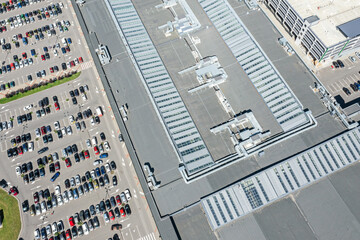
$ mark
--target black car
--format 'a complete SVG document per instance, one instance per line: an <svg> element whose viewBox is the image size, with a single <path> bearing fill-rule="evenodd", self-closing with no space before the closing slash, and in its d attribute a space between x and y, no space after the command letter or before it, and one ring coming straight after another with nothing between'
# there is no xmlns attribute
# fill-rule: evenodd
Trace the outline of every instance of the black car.
<svg viewBox="0 0 360 240"><path fill-rule="evenodd" d="M55 168L54 163L52 163L49 165L49 169L50 173L54 173L55 172Z"/></svg>
<svg viewBox="0 0 360 240"><path fill-rule="evenodd" d="M21 168L21 172L22 174L27 172L28 171L27 166L27 164L25 163L23 164L22 164Z"/></svg>
<svg viewBox="0 0 360 240"><path fill-rule="evenodd" d="M100 224L97 216L96 215L93 219L94 224L94 228L96 228L100 227Z"/></svg>
<svg viewBox="0 0 360 240"><path fill-rule="evenodd" d="M28 211L29 209L29 204L28 200L25 200L22 204L23 211L24 213Z"/></svg>
<svg viewBox="0 0 360 240"><path fill-rule="evenodd" d="M62 70L66 70L67 68L66 63L62 63L61 66L62 66Z"/></svg>
<svg viewBox="0 0 360 240"><path fill-rule="evenodd" d="M80 221L84 222L83 221L85 220L85 214L84 210L81 210L79 214Z"/></svg>
<svg viewBox="0 0 360 240"><path fill-rule="evenodd" d="M86 209L84 212L85 216L85 220L90 219L91 216L90 213L89 209Z"/></svg>
<svg viewBox="0 0 360 240"><path fill-rule="evenodd" d="M81 236L84 234L83 231L82 227L80 225L78 228L78 235Z"/></svg>
<svg viewBox="0 0 360 240"><path fill-rule="evenodd" d="M38 154L41 154L45 152L50 148L47 147L45 147L41 149L38 151Z"/></svg>
<svg viewBox="0 0 360 240"><path fill-rule="evenodd" d="M103 187L105 185L103 177L101 176L99 179L99 183L100 187Z"/></svg>
<svg viewBox="0 0 360 240"><path fill-rule="evenodd" d="M89 180L91 177L91 175L89 171L88 170L85 174L86 180Z"/></svg>
<svg viewBox="0 0 360 240"><path fill-rule="evenodd" d="M80 86L79 89L81 93L82 93L86 92L84 91L84 87L82 86Z"/></svg>
<svg viewBox="0 0 360 240"><path fill-rule="evenodd" d="M79 91L80 90L76 89L74 91L75 96L79 96Z"/></svg>
<svg viewBox="0 0 360 240"><path fill-rule="evenodd" d="M27 184L29 183L29 179L28 174L25 174L23 177L23 179L26 185Z"/></svg>
<svg viewBox="0 0 360 240"><path fill-rule="evenodd" d="M115 217L119 218L120 216L121 215L118 207L117 207L114 209Z"/></svg>
<svg viewBox="0 0 360 240"><path fill-rule="evenodd" d="M58 138L60 138L60 140L63 136L61 131L57 131Z"/></svg>
<svg viewBox="0 0 360 240"><path fill-rule="evenodd" d="M46 107L45 110L47 114L51 113L50 107Z"/></svg>
<svg viewBox="0 0 360 240"><path fill-rule="evenodd" d="M28 133L26 135L26 141L31 141L31 135L32 134Z"/></svg>
<svg viewBox="0 0 360 240"><path fill-rule="evenodd" d="M91 205L89 208L90 212L92 216L96 215L96 213L94 205Z"/></svg>
<svg viewBox="0 0 360 240"><path fill-rule="evenodd" d="M105 211L105 205L104 201L100 201L99 206L100 206L100 210L101 212Z"/></svg>
<svg viewBox="0 0 360 240"><path fill-rule="evenodd" d="M53 100L54 102L58 102L58 100L57 96L53 96Z"/></svg>
<svg viewBox="0 0 360 240"><path fill-rule="evenodd" d="M46 169L42 168L38 171L40 171L40 176L43 177L45 176L45 170Z"/></svg>
<svg viewBox="0 0 360 240"><path fill-rule="evenodd" d="M82 113L80 112L77 113L77 118L78 120L82 120L83 118Z"/></svg>
<svg viewBox="0 0 360 240"><path fill-rule="evenodd" d="M341 60L337 60L338 65L342 68L344 67L344 65L342 61Z"/></svg>
<svg viewBox="0 0 360 240"><path fill-rule="evenodd" d="M110 164L110 166L112 170L116 170L116 165L114 161L111 161Z"/></svg>
<svg viewBox="0 0 360 240"><path fill-rule="evenodd" d="M113 185L113 186L117 186L117 177L115 176L114 175L112 179Z"/></svg>
<svg viewBox="0 0 360 240"><path fill-rule="evenodd" d="M85 160L84 152L80 152L79 155L81 160Z"/></svg>
<svg viewBox="0 0 360 240"><path fill-rule="evenodd" d="M52 134L48 134L48 140L49 142L53 142L53 139Z"/></svg>
<svg viewBox="0 0 360 240"><path fill-rule="evenodd" d="M111 208L111 204L109 199L108 198L105 202L105 203L107 210L110 210Z"/></svg>
<svg viewBox="0 0 360 240"><path fill-rule="evenodd" d="M43 103L44 101L45 106L49 105L49 101L48 97L44 97L46 98L43 98Z"/></svg>
<svg viewBox="0 0 360 240"><path fill-rule="evenodd" d="M74 154L75 162L80 162L80 158L78 153L76 153Z"/></svg>
<svg viewBox="0 0 360 240"><path fill-rule="evenodd" d="M29 172L29 178L30 182L33 182L35 180L35 176L33 171Z"/></svg>
<svg viewBox="0 0 360 240"><path fill-rule="evenodd" d="M46 135L43 136L43 141L45 144L48 143L48 136Z"/></svg>
<svg viewBox="0 0 360 240"><path fill-rule="evenodd" d="M8 149L7 152L7 154L9 158L13 156L13 150L12 149Z"/></svg>
<svg viewBox="0 0 360 240"><path fill-rule="evenodd" d="M28 162L27 165L27 167L28 171L32 171L33 169L33 167L32 162Z"/></svg>
<svg viewBox="0 0 360 240"><path fill-rule="evenodd" d="M40 108L41 107L44 107L45 106L43 100L39 100L38 104Z"/></svg>
<svg viewBox="0 0 360 240"><path fill-rule="evenodd" d="M74 97L75 95L73 90L71 90L70 92L69 90L70 97Z"/></svg>
<svg viewBox="0 0 360 240"><path fill-rule="evenodd" d="M83 188L85 193L89 192L89 188L87 183L86 182L83 184ZM86 180L86 179L85 178L85 180Z"/></svg>
<svg viewBox="0 0 360 240"><path fill-rule="evenodd" d="M69 179L66 179L64 182L66 188L70 188L70 183Z"/></svg>
<svg viewBox="0 0 360 240"><path fill-rule="evenodd" d="M18 116L17 118L18 124L22 124L22 116Z"/></svg>
<svg viewBox="0 0 360 240"><path fill-rule="evenodd" d="M109 179L107 174L104 174L104 181L107 186L109 183Z"/></svg>
<svg viewBox="0 0 360 240"><path fill-rule="evenodd" d="M75 238L79 235L78 234L77 227L75 226L73 226L71 230L72 237Z"/></svg>
<svg viewBox="0 0 360 240"><path fill-rule="evenodd" d="M78 149L76 144L73 144L72 147L72 151L74 152L78 152Z"/></svg>
<svg viewBox="0 0 360 240"><path fill-rule="evenodd" d="M351 93L349 89L345 87L343 87L343 91L344 91L346 95L351 95Z"/></svg>
<svg viewBox="0 0 360 240"><path fill-rule="evenodd" d="M35 169L34 172L35 178L39 178L40 177L40 173L39 169Z"/></svg>
<svg viewBox="0 0 360 240"><path fill-rule="evenodd" d="M104 132L101 132L100 135L101 140L103 141L107 140L106 139Z"/></svg>
<svg viewBox="0 0 360 240"><path fill-rule="evenodd" d="M116 205L116 201L114 196L113 195L110 199L111 205L113 207L117 206Z"/></svg>
<svg viewBox="0 0 360 240"><path fill-rule="evenodd" d="M76 105L77 104L77 100L76 97L73 97L72 100L73 105Z"/></svg>

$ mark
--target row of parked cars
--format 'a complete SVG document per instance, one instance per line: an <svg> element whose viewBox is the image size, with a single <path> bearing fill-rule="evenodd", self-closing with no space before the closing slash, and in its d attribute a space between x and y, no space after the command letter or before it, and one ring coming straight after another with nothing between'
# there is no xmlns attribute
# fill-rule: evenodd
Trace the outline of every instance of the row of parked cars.
<svg viewBox="0 0 360 240"><path fill-rule="evenodd" d="M31 5L38 2L44 1L46 0L11 0L4 2L0 7L0 14L5 13L9 11L12 11L16 9L25 7L29 5Z"/></svg>
<svg viewBox="0 0 360 240"><path fill-rule="evenodd" d="M0 87L0 91L3 91L10 88L15 87L15 82L13 81L9 81L11 82L1 84ZM2 71L0 68L0 75Z"/></svg>

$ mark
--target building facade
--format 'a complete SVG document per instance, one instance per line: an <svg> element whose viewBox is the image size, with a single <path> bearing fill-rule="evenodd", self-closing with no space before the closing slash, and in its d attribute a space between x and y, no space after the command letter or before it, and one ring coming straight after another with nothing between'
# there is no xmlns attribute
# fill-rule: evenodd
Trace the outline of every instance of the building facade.
<svg viewBox="0 0 360 240"><path fill-rule="evenodd" d="M338 42L327 46L317 34L312 30L312 26L315 26L321 19L315 15L304 18L302 18L288 1L289 0L264 0L265 4L282 24L291 37L295 40L296 44L301 45L305 48L307 55L313 59L313 63L316 64L322 61L329 61L351 53L360 48L360 29L355 27L353 32L350 33L341 31L341 27L353 25L357 24L360 18L344 23L335 27L345 36L344 40Z"/></svg>

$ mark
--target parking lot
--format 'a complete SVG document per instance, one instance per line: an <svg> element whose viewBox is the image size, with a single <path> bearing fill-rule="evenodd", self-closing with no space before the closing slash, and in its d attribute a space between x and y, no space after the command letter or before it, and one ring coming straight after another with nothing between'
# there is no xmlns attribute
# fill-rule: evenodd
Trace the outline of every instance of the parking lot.
<svg viewBox="0 0 360 240"><path fill-rule="evenodd" d="M119 131L101 84L96 74L84 40L78 26L69 2L65 1L40 1L0 14L0 20L59 3L62 7L61 14L46 17L49 10L44 10L46 18L25 24L12 28L7 24L7 31L0 33L0 38L11 44L11 49L0 50L4 67L16 61L20 67L0 75L0 85L14 80L15 85L0 92L3 96L9 92L73 70L82 72L77 79L7 104L0 105L0 120L1 124L0 141L1 158L0 167L0 175L9 183L9 189L15 185L20 193L16 196L21 204L25 201L25 213L21 207L22 229L19 236L28 239L66 239L68 234L71 238L90 239L116 239L115 233L122 239L158 239L158 233L125 146L119 139ZM20 33L25 37L27 32L52 23L57 35L47 35L47 29L43 39L36 40L34 36L27 38L27 45L23 44L22 37L18 49L12 38ZM111 231L112 224L122 224L122 230ZM62 26L68 26L68 30L59 31L59 23L65 22ZM46 70L46 76L37 77L36 73ZM23 63L33 57L33 65ZM71 51L61 52L63 47L69 47ZM14 54L21 60L14 61ZM51 56L48 60L45 56L46 52ZM62 69L62 63L66 63L66 69ZM58 71L51 69L58 65ZM32 56L32 48L37 53ZM32 75L32 80L28 80L28 75ZM57 49L57 57L53 52ZM46 58L43 62L41 54ZM26 60L23 53L27 55Z"/></svg>
<svg viewBox="0 0 360 240"><path fill-rule="evenodd" d="M349 57L340 60L344 63L344 67L335 68L333 64L331 67L321 69L317 75L322 83L324 84L327 89L334 97L340 95L343 100L344 100L345 104L350 102L360 97L359 92L360 83L357 82L360 81L360 58L354 55L350 56L353 57L353 61L349 59ZM349 85L351 84L355 85L352 87ZM355 83L359 84L358 88ZM345 88L349 91L343 89Z"/></svg>

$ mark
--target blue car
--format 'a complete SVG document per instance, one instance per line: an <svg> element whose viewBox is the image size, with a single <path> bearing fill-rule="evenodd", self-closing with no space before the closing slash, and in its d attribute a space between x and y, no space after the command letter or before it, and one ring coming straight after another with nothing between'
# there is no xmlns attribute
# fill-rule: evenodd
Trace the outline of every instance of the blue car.
<svg viewBox="0 0 360 240"><path fill-rule="evenodd" d="M100 159L107 158L108 157L108 153L104 153L99 156Z"/></svg>
<svg viewBox="0 0 360 240"><path fill-rule="evenodd" d="M73 190L74 199L78 199L79 198L78 191L75 187Z"/></svg>
<svg viewBox="0 0 360 240"><path fill-rule="evenodd" d="M31 49L31 54L32 56L36 55L35 49Z"/></svg>
<svg viewBox="0 0 360 240"><path fill-rule="evenodd" d="M100 168L98 166L95 170L95 172L97 176L97 177L101 176Z"/></svg>
<svg viewBox="0 0 360 240"><path fill-rule="evenodd" d="M71 44L72 43L71 38L68 38L67 40L68 44Z"/></svg>
<svg viewBox="0 0 360 240"><path fill-rule="evenodd" d="M55 173L51 178L50 181L53 182L60 176L60 172Z"/></svg>

